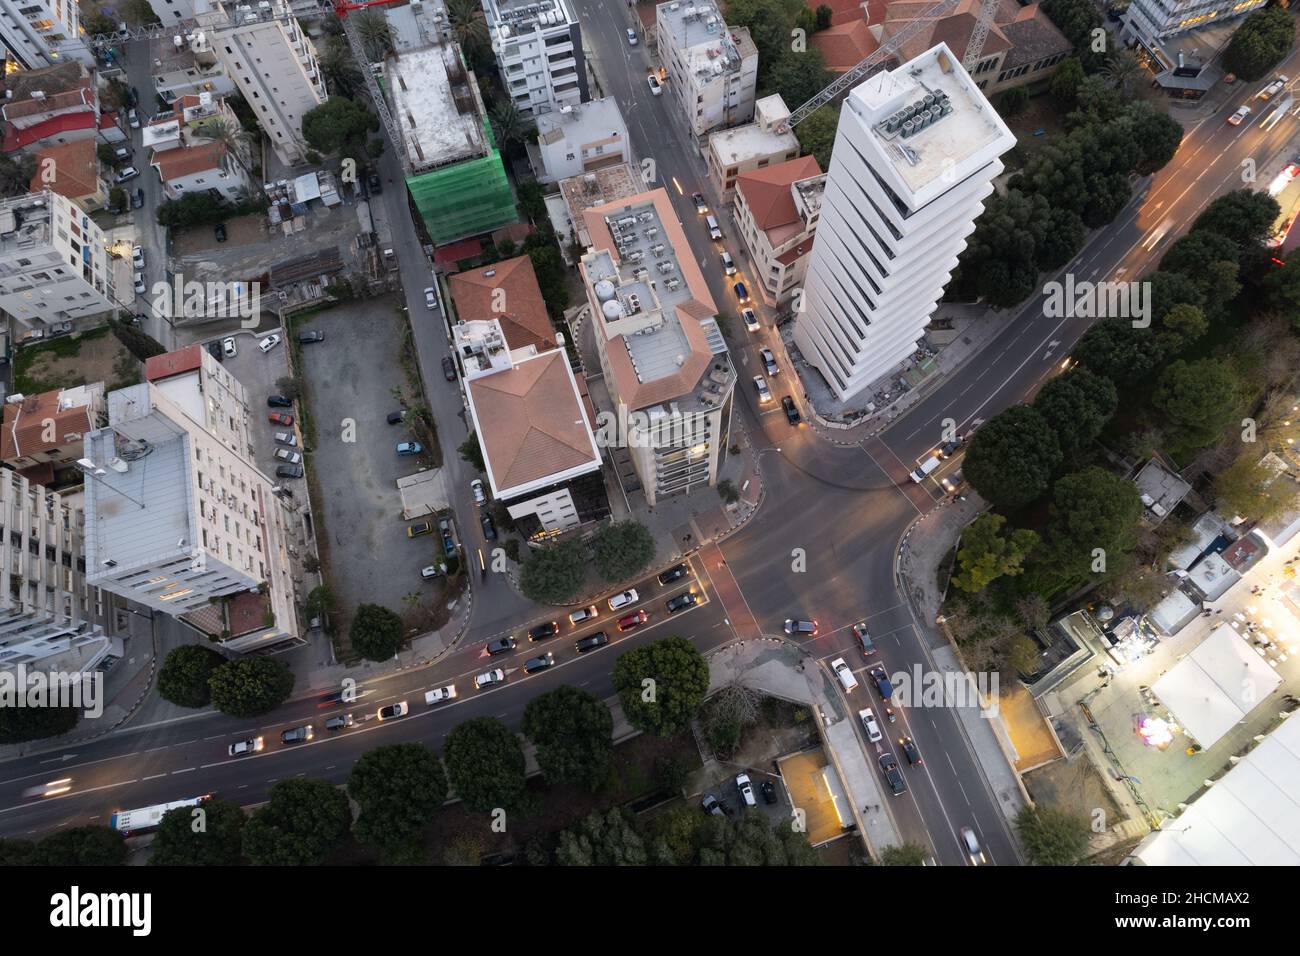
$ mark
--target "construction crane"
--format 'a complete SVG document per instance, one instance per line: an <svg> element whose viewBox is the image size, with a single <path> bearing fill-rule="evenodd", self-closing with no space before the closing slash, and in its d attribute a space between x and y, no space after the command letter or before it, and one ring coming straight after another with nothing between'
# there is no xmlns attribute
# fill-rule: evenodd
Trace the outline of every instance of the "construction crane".
<svg viewBox="0 0 1300 956"><path fill-rule="evenodd" d="M790 130L822 106L830 102L883 65L909 40L930 26L931 22L945 17L967 0L939 0L909 22L883 45L806 102L793 111L781 126L783 131ZM963 59L963 66L970 72L979 59L1000 0L979 0L980 8Z"/></svg>

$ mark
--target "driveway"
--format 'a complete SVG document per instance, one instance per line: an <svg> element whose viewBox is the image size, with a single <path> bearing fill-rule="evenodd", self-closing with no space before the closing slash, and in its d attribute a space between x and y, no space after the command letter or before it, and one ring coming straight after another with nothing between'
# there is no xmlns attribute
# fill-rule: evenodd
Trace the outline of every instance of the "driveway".
<svg viewBox="0 0 1300 956"><path fill-rule="evenodd" d="M282 412L297 417L297 408L267 408L267 396L280 392L275 381L289 374L283 329L274 329L275 334L281 335L282 342L265 355L256 346L268 333L228 333L236 343L237 355L224 358L224 368L244 386L250 414L249 429L253 450L253 461L266 476L301 499L307 493L302 480L276 478L276 466L283 463L275 458L276 445L273 437L276 432L297 432L297 421L292 428L270 424L266 415L272 412ZM301 447L295 445L293 450L301 452Z"/></svg>

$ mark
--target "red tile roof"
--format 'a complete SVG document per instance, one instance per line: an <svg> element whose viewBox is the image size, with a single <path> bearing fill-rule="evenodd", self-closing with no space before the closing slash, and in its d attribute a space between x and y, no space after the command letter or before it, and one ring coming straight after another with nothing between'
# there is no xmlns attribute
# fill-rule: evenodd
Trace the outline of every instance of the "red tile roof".
<svg viewBox="0 0 1300 956"><path fill-rule="evenodd" d="M558 343L529 257L524 255L451 275L448 282L458 317L464 321L499 320L510 350L524 348L531 345L542 351L555 347Z"/></svg>
<svg viewBox="0 0 1300 956"><path fill-rule="evenodd" d="M95 129L97 125L93 111L87 110L70 113L60 114L28 128L19 129L11 124L6 124L3 150L8 153L24 148L47 138L63 133ZM113 125L112 117L108 117L107 125ZM98 127L104 128L105 124L101 122Z"/></svg>
<svg viewBox="0 0 1300 956"><path fill-rule="evenodd" d="M220 170L227 150L224 144L217 142L209 142L191 146L183 146L153 154L152 165L158 168L163 182L168 182L208 170Z"/></svg>
<svg viewBox="0 0 1300 956"><path fill-rule="evenodd" d="M820 175L822 171L815 157L808 155L771 166L742 173L737 177L736 188L743 196L757 227L766 231L800 220L793 198L791 186L795 182Z"/></svg>
<svg viewBox="0 0 1300 956"><path fill-rule="evenodd" d="M149 358L145 363L145 377L147 381L154 382L170 377L199 369L202 361L202 348L198 343L183 348Z"/></svg>
<svg viewBox="0 0 1300 956"><path fill-rule="evenodd" d="M8 461L40 454L45 454L78 440L86 433L94 429L88 405L60 410L59 400L63 390L57 389L28 397L19 404L6 403L3 407L3 426L0 435L0 460ZM53 425L53 441L45 440L51 421Z"/></svg>
<svg viewBox="0 0 1300 956"><path fill-rule="evenodd" d="M73 200L97 194L100 190L99 171L96 142L92 137L67 143L49 146L36 152L37 172L30 184L31 192L38 192L48 186L52 191ZM52 181L46 182L43 174L46 160L51 160L54 177Z"/></svg>
<svg viewBox="0 0 1300 956"><path fill-rule="evenodd" d="M479 239L470 238L440 247L435 250L435 263L444 266L453 265L462 260L476 257L482 252L482 243Z"/></svg>
<svg viewBox="0 0 1300 956"><path fill-rule="evenodd" d="M835 25L826 30L813 34L811 41L814 47L822 53L827 70L843 73L855 66L878 48L879 44L865 20L858 19Z"/></svg>

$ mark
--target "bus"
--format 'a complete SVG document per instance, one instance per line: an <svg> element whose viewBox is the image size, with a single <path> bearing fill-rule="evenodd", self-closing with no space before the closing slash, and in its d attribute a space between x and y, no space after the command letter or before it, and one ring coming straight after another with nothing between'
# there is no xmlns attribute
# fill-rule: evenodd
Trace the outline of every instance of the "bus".
<svg viewBox="0 0 1300 956"><path fill-rule="evenodd" d="M1261 125L1261 129L1266 132L1272 129L1291 108L1295 104L1294 96L1288 94L1265 120Z"/></svg>
<svg viewBox="0 0 1300 956"><path fill-rule="evenodd" d="M198 806L212 796L208 794L192 798L125 811L114 812L110 817L109 826L121 832L124 837L152 831L157 828L164 814L173 809Z"/></svg>

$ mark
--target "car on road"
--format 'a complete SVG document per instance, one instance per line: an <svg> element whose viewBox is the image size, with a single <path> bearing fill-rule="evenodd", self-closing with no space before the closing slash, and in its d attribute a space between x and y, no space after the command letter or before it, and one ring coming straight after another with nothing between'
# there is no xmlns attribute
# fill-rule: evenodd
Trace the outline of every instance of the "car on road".
<svg viewBox="0 0 1300 956"><path fill-rule="evenodd" d="M892 753L881 754L878 760L879 765L887 783L893 795L898 796L906 792L907 788L896 759Z"/></svg>
<svg viewBox="0 0 1300 956"><path fill-rule="evenodd" d="M750 308L743 308L741 312L742 319L748 332L755 332L760 331L761 326L757 316L754 310Z"/></svg>
<svg viewBox="0 0 1300 956"><path fill-rule="evenodd" d="M423 446L418 442L402 442L396 444L395 451L398 456L413 456L423 453Z"/></svg>
<svg viewBox="0 0 1300 956"><path fill-rule="evenodd" d="M284 464L277 466L275 474L278 478L301 479L304 475L304 471L301 465Z"/></svg>
<svg viewBox="0 0 1300 956"><path fill-rule="evenodd" d="M283 395L274 394L267 397L267 407L292 408L293 404L292 400L288 397Z"/></svg>
<svg viewBox="0 0 1300 956"><path fill-rule="evenodd" d="M705 223L711 239L714 241L721 241L722 235L718 221L712 214L706 215Z"/></svg>
<svg viewBox="0 0 1300 956"><path fill-rule="evenodd" d="M259 341L258 346L260 352L267 353L277 346L281 341L280 335L274 333Z"/></svg>
<svg viewBox="0 0 1300 956"><path fill-rule="evenodd" d="M893 695L893 689L886 671L883 666L877 665L869 669L869 676L875 684L879 693L883 699L889 700Z"/></svg>
<svg viewBox="0 0 1300 956"><path fill-rule="evenodd" d="M129 199L130 208L134 210L141 209L144 205L144 195L142 189L137 188L131 192Z"/></svg>
<svg viewBox="0 0 1300 956"><path fill-rule="evenodd" d="M138 295L143 295L146 291L146 287L142 273L136 271L133 276L133 286L134 292Z"/></svg>
<svg viewBox="0 0 1300 956"><path fill-rule="evenodd" d="M430 706L446 702L456 698L457 694L456 687L452 684L429 690L425 695L425 703Z"/></svg>
<svg viewBox="0 0 1300 956"><path fill-rule="evenodd" d="M796 403L792 396L787 395L782 397L781 404L789 424L793 426L797 426L801 424L802 419Z"/></svg>
<svg viewBox="0 0 1300 956"><path fill-rule="evenodd" d="M237 349L234 337L225 337L221 343L224 354L228 357L233 357L237 355Z"/></svg>
<svg viewBox="0 0 1300 956"><path fill-rule="evenodd" d="M904 736L899 738L899 745L903 752L908 762L909 766L919 766L923 762L918 749L910 736Z"/></svg>
<svg viewBox="0 0 1300 956"><path fill-rule="evenodd" d="M762 405L771 402L772 396L766 380L763 375L755 375L753 379L754 386L757 392L759 401Z"/></svg>
<svg viewBox="0 0 1300 956"><path fill-rule="evenodd" d="M720 253L720 260L725 276L735 275L737 270L734 261L729 252L725 251Z"/></svg>
<svg viewBox="0 0 1300 956"><path fill-rule="evenodd" d="M503 669L498 668L476 675L474 679L474 685L476 690L480 690L484 688L500 684L505 682L505 674Z"/></svg>
<svg viewBox="0 0 1300 956"><path fill-rule="evenodd" d="M430 522L425 521L414 524L407 527L406 531L408 539L432 533L433 527Z"/></svg>
<svg viewBox="0 0 1300 956"><path fill-rule="evenodd" d="M286 427L291 427L294 422L294 416L283 413L271 413L267 415L269 423Z"/></svg>
<svg viewBox="0 0 1300 956"><path fill-rule="evenodd" d="M587 636L575 642L575 650L579 653L585 653L607 645L609 641L607 634L602 631Z"/></svg>
<svg viewBox="0 0 1300 956"><path fill-rule="evenodd" d="M572 626L577 626L595 619L598 615L598 608L594 605L573 611L568 617Z"/></svg>
<svg viewBox="0 0 1300 956"><path fill-rule="evenodd" d="M471 481L471 489L475 503L478 505L484 504L486 500L483 483L481 479L475 479Z"/></svg>
<svg viewBox="0 0 1300 956"><path fill-rule="evenodd" d="M506 636L490 642L486 645L486 651L489 656L495 656L513 651L516 647L515 639L511 636Z"/></svg>
<svg viewBox="0 0 1300 956"><path fill-rule="evenodd" d="M314 733L311 725L302 725L282 732L281 737L282 743L287 744L293 744L310 741L313 737Z"/></svg>
<svg viewBox="0 0 1300 956"><path fill-rule="evenodd" d="M324 340L324 335L323 331L317 330L307 330L299 333L299 344L306 344L317 343Z"/></svg>
<svg viewBox="0 0 1300 956"><path fill-rule="evenodd" d="M487 541L496 541L498 536L492 517L489 513L484 512L480 517L480 522L484 537Z"/></svg>
<svg viewBox="0 0 1300 956"><path fill-rule="evenodd" d="M131 129L139 129L141 124L140 118L137 110L133 107L127 110L127 117L128 123Z"/></svg>
<svg viewBox="0 0 1300 956"><path fill-rule="evenodd" d="M274 441L278 444L284 445L290 447L297 447L297 438L295 434L291 432L276 432L274 435Z"/></svg>
<svg viewBox="0 0 1300 956"><path fill-rule="evenodd" d="M432 286L424 289L424 296L427 309L434 310L437 306L437 298L435 290Z"/></svg>
<svg viewBox="0 0 1300 956"><path fill-rule="evenodd" d="M673 614L678 611L695 606L698 602L698 596L692 592L688 592L669 599L666 603L666 608L669 614Z"/></svg>
<svg viewBox="0 0 1300 956"><path fill-rule="evenodd" d="M870 742L877 742L883 739L883 735L880 730L873 711L871 708L864 708L857 713Z"/></svg>
<svg viewBox="0 0 1300 956"><path fill-rule="evenodd" d="M450 523L448 519L440 519L439 526L444 549L444 553L448 556L455 554L456 549L456 545L452 535Z"/></svg>
<svg viewBox="0 0 1300 956"><path fill-rule="evenodd" d="M689 566L685 563L680 563L662 572L658 576L658 580L661 585L667 585L679 580L687 575L689 571Z"/></svg>
<svg viewBox="0 0 1300 956"><path fill-rule="evenodd" d="M441 365L445 379L449 382L455 382L457 377L454 361L450 356L444 356L441 361Z"/></svg>
<svg viewBox="0 0 1300 956"><path fill-rule="evenodd" d="M1251 106L1243 105L1227 118L1227 124L1234 126L1238 126L1242 124L1245 119L1249 116L1252 111Z"/></svg>
<svg viewBox="0 0 1300 956"><path fill-rule="evenodd" d="M747 289L743 281L738 281L731 287L739 303L747 303L750 299Z"/></svg>
<svg viewBox="0 0 1300 956"><path fill-rule="evenodd" d="M981 865L987 862L985 855L981 848L977 837L972 828L968 827L962 827L960 833L965 850L972 865Z"/></svg>
<svg viewBox="0 0 1300 956"><path fill-rule="evenodd" d="M243 756L261 752L264 748L264 738L260 736L233 743L228 748L228 755L232 757Z"/></svg>
<svg viewBox="0 0 1300 956"><path fill-rule="evenodd" d="M214 226L214 234L217 242L225 242L227 239L227 231L224 223L219 223Z"/></svg>
<svg viewBox="0 0 1300 956"><path fill-rule="evenodd" d="M760 791L765 803L771 805L777 803L777 794L776 787L773 781L769 780L764 780L760 786Z"/></svg>
<svg viewBox="0 0 1300 956"><path fill-rule="evenodd" d="M407 702L403 701L394 704L379 708L377 712L377 717L379 721L383 721L400 718L406 716L409 712L409 706Z"/></svg>
<svg viewBox="0 0 1300 956"><path fill-rule="evenodd" d="M405 411L395 411L387 414L386 420L388 425L400 424L404 419Z"/></svg>
<svg viewBox="0 0 1300 956"><path fill-rule="evenodd" d="M964 477L961 470L958 470L940 479L940 483L947 494L957 494L964 487Z"/></svg>
<svg viewBox="0 0 1300 956"><path fill-rule="evenodd" d="M634 46L638 45L639 41L636 31L631 28L627 28L626 31L627 41L629 46Z"/></svg>
<svg viewBox="0 0 1300 956"><path fill-rule="evenodd" d="M530 659L524 665L524 670L526 674L530 674L550 668L555 663L553 654L547 651L546 653Z"/></svg>
<svg viewBox="0 0 1300 956"><path fill-rule="evenodd" d="M368 177L367 182L368 189L371 193L377 195L382 194L382 177L377 173L371 172Z"/></svg>
<svg viewBox="0 0 1300 956"><path fill-rule="evenodd" d="M751 807L756 806L757 802L749 776L745 773L739 773L735 779L735 783L738 790L745 805Z"/></svg>
<svg viewBox="0 0 1300 956"><path fill-rule="evenodd" d="M864 655L868 655L875 652L874 644L869 634L865 621L860 621L851 626L851 630L861 649Z"/></svg>
<svg viewBox="0 0 1300 956"><path fill-rule="evenodd" d="M1278 77L1256 95L1256 98L1262 101L1266 101L1281 91L1289 80L1288 76L1279 74Z"/></svg>
<svg viewBox="0 0 1300 956"><path fill-rule="evenodd" d="M559 634L559 625L555 622L545 622L530 629L527 633L528 641L535 642L549 639Z"/></svg>
<svg viewBox="0 0 1300 956"><path fill-rule="evenodd" d="M138 177L141 174L135 166L131 165L126 167L114 177L117 184L121 184Z"/></svg>
<svg viewBox="0 0 1300 956"><path fill-rule="evenodd" d="M937 449L936 453L940 458L945 459L951 458L961 446L961 441L957 438L944 443Z"/></svg>
<svg viewBox="0 0 1300 956"><path fill-rule="evenodd" d="M133 155L132 150L126 145L119 145L113 149L115 164L123 162L131 159Z"/></svg>
<svg viewBox="0 0 1300 956"><path fill-rule="evenodd" d="M662 94L662 85L657 75L653 74L647 74L647 82L652 95L659 96Z"/></svg>
<svg viewBox="0 0 1300 956"><path fill-rule="evenodd" d="M301 454L284 448L275 449L274 457L279 461L294 465L301 464L302 460Z"/></svg>
<svg viewBox="0 0 1300 956"><path fill-rule="evenodd" d="M839 658L832 661L830 665L832 670L840 681L846 693L852 692L858 686L858 682L855 676L843 658Z"/></svg>
<svg viewBox="0 0 1300 956"><path fill-rule="evenodd" d="M725 808L714 795L706 793L703 797L701 805L703 811L711 815L722 816L726 815Z"/></svg>
<svg viewBox="0 0 1300 956"><path fill-rule="evenodd" d="M647 612L643 610L639 610L620 619L617 623L620 631L626 631L634 629L645 623L648 618Z"/></svg>
<svg viewBox="0 0 1300 956"><path fill-rule="evenodd" d="M430 565L421 569L421 577L425 580L430 580L446 573L446 565Z"/></svg>
<svg viewBox="0 0 1300 956"><path fill-rule="evenodd" d="M759 354L768 375L775 375L779 374L779 368L777 365L774 354L769 348L761 348Z"/></svg>
<svg viewBox="0 0 1300 956"><path fill-rule="evenodd" d="M324 723L324 726L327 731L335 731L350 728L355 725L355 720L352 714L346 714L344 715L337 715L327 718Z"/></svg>
<svg viewBox="0 0 1300 956"><path fill-rule="evenodd" d="M635 589L629 589L608 599L608 605L611 611L616 611L630 604L634 603L639 599L639 595Z"/></svg>
<svg viewBox="0 0 1300 956"><path fill-rule="evenodd" d="M136 270L143 270L145 263L143 247L137 244L132 247L132 261L133 265Z"/></svg>
<svg viewBox="0 0 1300 956"><path fill-rule="evenodd" d="M703 215L709 213L709 207L704 195L700 192L694 192L691 197L698 215Z"/></svg>
<svg viewBox="0 0 1300 956"><path fill-rule="evenodd" d="M796 636L800 636L804 635L815 636L819 630L819 623L815 620L786 619L784 622L784 629L786 634Z"/></svg>

